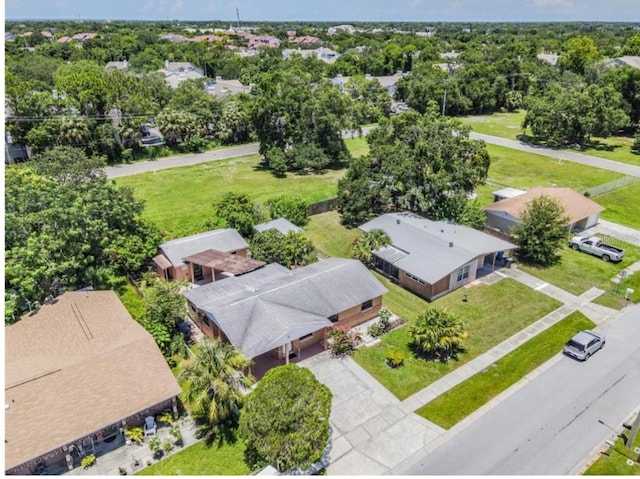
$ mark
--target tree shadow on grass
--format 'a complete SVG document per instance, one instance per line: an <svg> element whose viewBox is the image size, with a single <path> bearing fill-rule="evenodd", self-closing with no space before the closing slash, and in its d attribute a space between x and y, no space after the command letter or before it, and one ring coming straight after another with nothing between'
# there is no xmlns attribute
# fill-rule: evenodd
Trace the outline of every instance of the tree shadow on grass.
<svg viewBox="0 0 640 479"><path fill-rule="evenodd" d="M451 360L455 361L459 361L460 355L465 353L466 351L465 347L460 347L454 348L450 355L445 355L434 352L426 352L421 349L414 343L409 343L408 347L411 352L415 358L433 362L439 362L445 364Z"/></svg>

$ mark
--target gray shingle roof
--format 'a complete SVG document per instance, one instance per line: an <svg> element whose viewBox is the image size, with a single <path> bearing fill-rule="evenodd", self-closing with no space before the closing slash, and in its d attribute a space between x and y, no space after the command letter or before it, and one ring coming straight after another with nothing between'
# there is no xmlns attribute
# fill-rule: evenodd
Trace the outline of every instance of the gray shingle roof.
<svg viewBox="0 0 640 479"><path fill-rule="evenodd" d="M395 252L390 251L387 246L374 253L383 258L392 258L395 266L427 282L432 284L468 263L479 255L517 248L517 246L469 227L438 221L432 221L411 213L390 213L378 217L358 227L365 232L374 229L383 229L390 238ZM400 255L397 250L406 254Z"/></svg>
<svg viewBox="0 0 640 479"><path fill-rule="evenodd" d="M158 247L161 251L173 265L177 267L185 264L181 259L207 250L212 249L224 252L231 252L248 248L248 244L235 229L220 229L173 240L159 245Z"/></svg>
<svg viewBox="0 0 640 479"><path fill-rule="evenodd" d="M254 229L259 232L263 232L271 229L275 229L279 231L285 235L290 231L298 232L302 231L300 228L288 220L284 218L278 218L265 223L259 224L254 226Z"/></svg>
<svg viewBox="0 0 640 479"><path fill-rule="evenodd" d="M339 258L330 258L292 271L277 264L270 264L259 270L243 275L208 284L185 292L187 299L204 312L247 357L252 358L311 332L333 324L326 318L384 294L387 290L359 261Z"/></svg>

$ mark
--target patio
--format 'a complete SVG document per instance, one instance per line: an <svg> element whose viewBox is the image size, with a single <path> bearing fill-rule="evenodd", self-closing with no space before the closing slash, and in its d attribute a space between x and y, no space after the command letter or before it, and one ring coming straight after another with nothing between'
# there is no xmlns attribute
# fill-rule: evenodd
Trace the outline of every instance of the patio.
<svg viewBox="0 0 640 479"><path fill-rule="evenodd" d="M102 475L121 475L120 468L126 469L126 474L134 474L144 468L197 442L195 422L189 417L184 417L173 423L179 425L182 436L182 446L174 446L172 450L162 455L160 459L156 459L149 446L150 437L148 435L142 445L132 444L127 445L123 434L119 434L116 440L111 443L107 443L108 447L96 446L96 461L94 465L86 469L79 466L79 458L75 468L70 471L61 463L62 468L56 469L52 466L48 467L47 474L91 476ZM157 436L162 444L167 439L172 439L169 433L170 426L163 423L157 423Z"/></svg>

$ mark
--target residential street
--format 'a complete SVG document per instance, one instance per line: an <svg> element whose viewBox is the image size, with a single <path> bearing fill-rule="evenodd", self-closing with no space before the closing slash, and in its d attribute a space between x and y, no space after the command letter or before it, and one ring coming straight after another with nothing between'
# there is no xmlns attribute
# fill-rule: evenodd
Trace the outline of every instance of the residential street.
<svg viewBox="0 0 640 479"><path fill-rule="evenodd" d="M483 140L487 143L527 152L578 163L585 165L625 174L626 175L640 177L640 167L574 152L573 151L531 146L518 141L477 133L471 131L470 138Z"/></svg>
<svg viewBox="0 0 640 479"><path fill-rule="evenodd" d="M585 459L605 447L605 440L616 435L610 428L617 428L640 404L640 306L634 306L619 318L598 328L606 335L606 347L584 363L562 356L557 363L462 430L453 429L391 471L396 474L437 475L566 475L578 472Z"/></svg>
<svg viewBox="0 0 640 479"><path fill-rule="evenodd" d="M155 160L123 165L113 166L105 168L108 178L115 178L177 167L190 165L254 154L258 154L259 146L257 142L213 151L162 158ZM570 151L530 146L517 141L472 132L469 137L483 140L487 143L538 154L562 160L570 161L590 166L617 172L627 175L640 177L640 167L577 153ZM362 135L368 134L374 126L362 127ZM351 132L344 132L343 137L348 138L353 137Z"/></svg>

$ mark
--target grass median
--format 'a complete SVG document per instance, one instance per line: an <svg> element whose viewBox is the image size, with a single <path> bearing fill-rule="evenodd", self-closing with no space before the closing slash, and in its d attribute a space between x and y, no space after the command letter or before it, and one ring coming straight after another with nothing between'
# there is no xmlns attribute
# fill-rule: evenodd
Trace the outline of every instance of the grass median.
<svg viewBox="0 0 640 479"><path fill-rule="evenodd" d="M531 339L493 364L485 370L475 375L454 387L416 411L421 416L439 425L447 430L484 405L555 355L561 350L564 343L578 331L594 327L594 323L579 312L575 312Z"/></svg>

